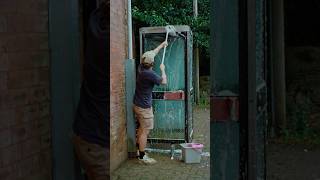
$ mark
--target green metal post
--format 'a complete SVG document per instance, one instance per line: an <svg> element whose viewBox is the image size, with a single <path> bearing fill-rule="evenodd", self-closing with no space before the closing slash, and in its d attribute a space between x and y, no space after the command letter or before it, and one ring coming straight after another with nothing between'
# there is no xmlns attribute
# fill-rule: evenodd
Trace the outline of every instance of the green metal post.
<svg viewBox="0 0 320 180"><path fill-rule="evenodd" d="M136 149L136 125L134 116L133 111L133 97L134 97L136 77L135 72L135 60L133 59L127 59L125 63L125 70L126 100L126 110L127 128L128 156L131 157L135 157Z"/></svg>
<svg viewBox="0 0 320 180"><path fill-rule="evenodd" d="M239 92L239 25L238 8L239 4L238 0L214 0L211 5L211 28L211 42L212 48L210 57L211 75L211 124L210 128L211 146L211 160L212 164L211 169L211 178L221 180L232 180L239 179L239 122L232 120L230 116L229 119L217 119L213 116L216 116L213 110L220 107L214 105L217 101L221 100L226 103L230 97L237 99Z"/></svg>
<svg viewBox="0 0 320 180"><path fill-rule="evenodd" d="M72 128L72 124L74 120L77 105L79 97L80 81L80 46L79 11L78 1L74 0L69 1L59 0L49 0L49 39L51 75L51 102L52 124L52 140L53 162L53 180L72 180L76 179L75 161L73 147L71 142Z"/></svg>

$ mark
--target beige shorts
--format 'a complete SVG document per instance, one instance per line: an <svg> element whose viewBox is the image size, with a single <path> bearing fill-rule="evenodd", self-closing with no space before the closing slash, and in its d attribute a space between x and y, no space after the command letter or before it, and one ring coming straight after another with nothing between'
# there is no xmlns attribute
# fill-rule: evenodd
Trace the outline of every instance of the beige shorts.
<svg viewBox="0 0 320 180"><path fill-rule="evenodd" d="M146 129L153 129L154 125L154 118L152 106L151 108L146 108L146 109L133 105L133 110L135 114L135 116L137 120L140 124L140 127Z"/></svg>
<svg viewBox="0 0 320 180"><path fill-rule="evenodd" d="M89 180L105 180L110 179L110 174L109 169L110 171L109 160L109 149L103 147L99 145L90 143L78 136L74 135L72 139L77 156L81 164L85 170Z"/></svg>

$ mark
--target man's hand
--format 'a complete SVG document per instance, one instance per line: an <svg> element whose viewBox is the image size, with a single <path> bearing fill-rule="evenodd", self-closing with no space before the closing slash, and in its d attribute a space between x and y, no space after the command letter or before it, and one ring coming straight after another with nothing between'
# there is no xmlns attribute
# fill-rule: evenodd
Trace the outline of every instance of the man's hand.
<svg viewBox="0 0 320 180"><path fill-rule="evenodd" d="M167 47L168 46L168 42L166 41L165 40L162 44L162 47Z"/></svg>
<svg viewBox="0 0 320 180"><path fill-rule="evenodd" d="M165 41L161 43L158 47L153 50L156 55L159 53L160 49L164 48L164 47L168 46L168 42L166 41Z"/></svg>
<svg viewBox="0 0 320 180"><path fill-rule="evenodd" d="M165 65L164 64L160 64L160 69L161 71L165 71Z"/></svg>

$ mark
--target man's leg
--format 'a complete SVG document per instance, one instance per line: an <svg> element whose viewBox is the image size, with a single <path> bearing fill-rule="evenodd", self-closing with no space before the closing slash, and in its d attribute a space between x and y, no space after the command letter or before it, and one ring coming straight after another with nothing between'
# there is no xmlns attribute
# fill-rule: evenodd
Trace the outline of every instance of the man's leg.
<svg viewBox="0 0 320 180"><path fill-rule="evenodd" d="M73 139L73 141L76 153L78 158L85 170L88 177L88 180L106 180L110 178L108 158L108 149L100 146L99 145L90 143L84 140L80 137L76 135Z"/></svg>
<svg viewBox="0 0 320 180"><path fill-rule="evenodd" d="M134 111L136 115L136 117L140 125L138 129L137 136L137 141L139 145L139 159L148 164L152 164L156 162L154 159L150 158L147 156L145 156L145 148L147 144L147 138L151 129L153 129L153 115L152 108L145 109L134 106Z"/></svg>
<svg viewBox="0 0 320 180"><path fill-rule="evenodd" d="M140 151L144 152L145 150L145 148L147 144L147 138L150 131L149 129L139 128L138 133L139 150Z"/></svg>

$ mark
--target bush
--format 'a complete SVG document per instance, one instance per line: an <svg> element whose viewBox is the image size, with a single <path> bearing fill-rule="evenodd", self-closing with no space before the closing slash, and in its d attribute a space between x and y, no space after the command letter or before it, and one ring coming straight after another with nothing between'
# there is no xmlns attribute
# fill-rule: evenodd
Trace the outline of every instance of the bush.
<svg viewBox="0 0 320 180"><path fill-rule="evenodd" d="M285 142L290 143L315 144L320 144L320 135L314 128L310 126L310 118L314 104L311 99L308 93L297 92L293 93L288 93L287 102L287 128L282 131ZM307 91L302 91L305 92Z"/></svg>
<svg viewBox="0 0 320 180"><path fill-rule="evenodd" d="M193 39L195 44L199 45L199 48L203 48L205 51L207 56L209 56L208 47L209 49L209 37L210 33L209 26L210 5L209 0L198 0L198 16L196 20L193 16L193 0L137 0L133 2L133 12L132 12L134 20L142 22L150 26L180 25L188 25L191 27L193 34Z"/></svg>

